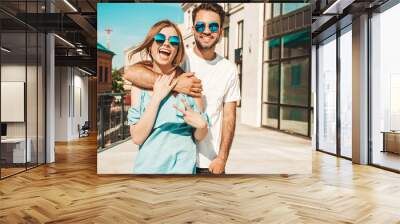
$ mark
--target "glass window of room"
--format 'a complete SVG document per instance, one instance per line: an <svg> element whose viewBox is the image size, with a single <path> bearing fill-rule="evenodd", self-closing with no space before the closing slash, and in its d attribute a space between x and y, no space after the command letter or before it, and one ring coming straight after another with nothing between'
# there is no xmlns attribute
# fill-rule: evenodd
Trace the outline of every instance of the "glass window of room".
<svg viewBox="0 0 400 224"><path fill-rule="evenodd" d="M0 87L1 93L1 123L2 141L4 137L11 142L6 144L1 144L0 149L0 179L34 167L45 162L45 119L44 106L45 92L44 83L45 45L45 36L33 28L29 27L7 14L0 12L0 17L3 22L0 31L0 39L1 55L0 60L1 78L0 76L1 83ZM20 1L14 9L22 16L26 13L36 13L42 10L38 6L40 1L24 2ZM15 2L4 2L4 4L11 4L15 6Z"/></svg>
<svg viewBox="0 0 400 224"><path fill-rule="evenodd" d="M398 39L398 21L400 21L400 3L379 14L375 14L371 19L371 51L374 52L371 56L371 64L372 68L371 77L371 97L370 101L371 107L370 115L371 125L372 154L371 155L373 164L400 171L400 102L399 98L400 92L400 71L398 55L400 51L400 45Z"/></svg>
<svg viewBox="0 0 400 224"><path fill-rule="evenodd" d="M2 138L15 139L15 143L11 144L1 144L0 148L1 152L1 158L0 162L2 179L3 178L25 170L27 163L31 162L31 151L26 149L27 133L27 124L24 114L26 110L25 103L26 97L26 89L27 71L32 69L27 67L27 36L26 32L5 32L1 34L1 94L1 118Z"/></svg>
<svg viewBox="0 0 400 224"><path fill-rule="evenodd" d="M352 38L351 25L345 29L341 31L340 42L340 102L340 132L341 138L340 142L341 144L340 149L341 155L350 158L352 157Z"/></svg>
<svg viewBox="0 0 400 224"><path fill-rule="evenodd" d="M336 67L336 35L333 36L320 44L319 45L317 53L318 53L318 83L317 96L318 104L317 102L318 110L318 149L328 152L336 154L337 145L336 144L337 134L336 123L337 116L336 98L337 94L336 87L336 78L337 74Z"/></svg>

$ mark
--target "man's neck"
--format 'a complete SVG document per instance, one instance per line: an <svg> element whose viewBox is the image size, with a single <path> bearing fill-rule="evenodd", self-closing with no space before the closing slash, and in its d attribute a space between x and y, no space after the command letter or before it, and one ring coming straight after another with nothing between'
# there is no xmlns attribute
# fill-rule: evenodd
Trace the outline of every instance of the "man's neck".
<svg viewBox="0 0 400 224"><path fill-rule="evenodd" d="M215 48L214 46L212 49L204 49L200 50L196 45L194 48L194 53L200 57L204 59L209 61L214 59L216 57Z"/></svg>

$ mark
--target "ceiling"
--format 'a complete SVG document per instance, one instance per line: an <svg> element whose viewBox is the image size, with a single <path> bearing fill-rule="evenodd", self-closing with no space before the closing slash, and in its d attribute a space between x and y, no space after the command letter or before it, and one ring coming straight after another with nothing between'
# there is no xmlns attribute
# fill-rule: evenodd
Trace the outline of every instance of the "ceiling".
<svg viewBox="0 0 400 224"><path fill-rule="evenodd" d="M49 32L57 34L55 42L56 66L61 65L78 66L94 73L96 72L97 16L96 8L97 0L47 0L47 5L45 0L0 0L0 25L2 33L2 45L13 51L8 54L9 58L13 55L16 59L18 55L26 55L25 45L25 32L29 32L40 33ZM35 51L36 47L28 43L27 51L29 56L31 51Z"/></svg>
<svg viewBox="0 0 400 224"><path fill-rule="evenodd" d="M380 7L385 4L389 0L329 0L327 4L326 0L313 0L312 3L312 24L311 28L312 30L313 42L317 43L321 41L334 34L338 30L342 29L352 23L352 18L356 17L363 13L374 12Z"/></svg>

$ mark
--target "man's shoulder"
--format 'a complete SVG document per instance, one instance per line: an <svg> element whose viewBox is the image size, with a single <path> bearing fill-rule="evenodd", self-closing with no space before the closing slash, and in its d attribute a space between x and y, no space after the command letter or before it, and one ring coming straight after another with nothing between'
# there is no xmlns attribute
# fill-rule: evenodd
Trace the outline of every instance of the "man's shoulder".
<svg viewBox="0 0 400 224"><path fill-rule="evenodd" d="M236 70L234 69L236 69L236 65L233 62L218 54L218 57L222 58L220 59L220 63L228 69Z"/></svg>
<svg viewBox="0 0 400 224"><path fill-rule="evenodd" d="M237 73L237 68L235 64L231 61L220 55L217 56L221 58L220 61L217 63L219 63L222 68L223 66L224 71L226 71L225 74L230 77L234 77Z"/></svg>

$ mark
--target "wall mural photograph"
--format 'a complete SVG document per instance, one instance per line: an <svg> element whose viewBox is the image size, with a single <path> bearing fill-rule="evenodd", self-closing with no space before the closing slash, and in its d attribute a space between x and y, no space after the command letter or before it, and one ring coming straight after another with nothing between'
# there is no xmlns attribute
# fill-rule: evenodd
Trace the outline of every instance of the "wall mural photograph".
<svg viewBox="0 0 400 224"><path fill-rule="evenodd" d="M278 8L272 4L258 3L98 3L98 113L97 119L98 135L97 170L99 174L286 174L311 173L311 105L310 64L311 41L309 13L310 8L308 3L281 3ZM267 24L275 21L277 17L290 19L298 16L305 18L301 24L290 23L285 31L278 34L264 28Z"/></svg>

